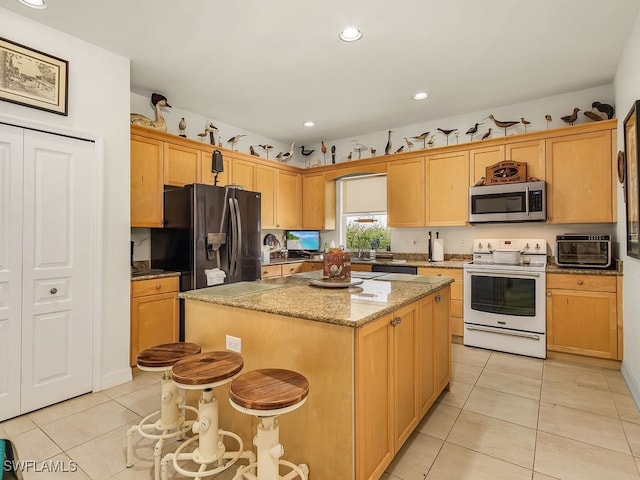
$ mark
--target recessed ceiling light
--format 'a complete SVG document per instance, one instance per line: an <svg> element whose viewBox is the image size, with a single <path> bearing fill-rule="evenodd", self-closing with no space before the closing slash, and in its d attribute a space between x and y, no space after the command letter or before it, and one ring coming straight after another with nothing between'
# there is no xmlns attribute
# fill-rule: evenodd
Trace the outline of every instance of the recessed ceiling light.
<svg viewBox="0 0 640 480"><path fill-rule="evenodd" d="M26 6L37 9L43 9L47 8L47 4L46 4L45 0L18 0L18 2Z"/></svg>
<svg viewBox="0 0 640 480"><path fill-rule="evenodd" d="M306 127L314 127L315 125L316 124L312 121L308 121L304 122L303 126Z"/></svg>
<svg viewBox="0 0 640 480"><path fill-rule="evenodd" d="M423 100L427 98L428 97L428 93L424 92L418 92L414 94L412 98L415 100Z"/></svg>
<svg viewBox="0 0 640 480"><path fill-rule="evenodd" d="M357 27L353 26L348 26L342 30L339 36L342 41L349 42L353 42L358 40L362 38L362 33Z"/></svg>

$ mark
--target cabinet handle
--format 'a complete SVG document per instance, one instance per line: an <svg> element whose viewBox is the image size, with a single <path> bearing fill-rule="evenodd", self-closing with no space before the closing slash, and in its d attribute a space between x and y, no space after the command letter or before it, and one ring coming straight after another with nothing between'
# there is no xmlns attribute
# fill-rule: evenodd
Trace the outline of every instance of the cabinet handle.
<svg viewBox="0 0 640 480"><path fill-rule="evenodd" d="M57 292L57 288L54 287L50 289L50 293L53 295L55 295Z"/></svg>
<svg viewBox="0 0 640 480"><path fill-rule="evenodd" d="M161 284L157 284L155 288L157 289L155 290L160 290L161 288Z"/></svg>
<svg viewBox="0 0 640 480"><path fill-rule="evenodd" d="M400 324L402 320L400 317L396 317L391 321L391 325L395 327L396 326Z"/></svg>
<svg viewBox="0 0 640 480"><path fill-rule="evenodd" d="M551 297L552 295L552 293L551 292L547 292L547 297Z"/></svg>
<svg viewBox="0 0 640 480"><path fill-rule="evenodd" d="M577 283L578 285L582 285L584 284L583 280L578 280Z"/></svg>
<svg viewBox="0 0 640 480"><path fill-rule="evenodd" d="M437 296L436 294L435 300L436 302L440 302L442 299L442 297L439 293Z"/></svg>

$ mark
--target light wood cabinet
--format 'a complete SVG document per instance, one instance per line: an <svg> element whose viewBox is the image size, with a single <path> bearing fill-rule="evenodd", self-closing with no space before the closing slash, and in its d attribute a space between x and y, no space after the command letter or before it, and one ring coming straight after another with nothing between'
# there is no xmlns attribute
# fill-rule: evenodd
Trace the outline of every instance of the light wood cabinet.
<svg viewBox="0 0 640 480"><path fill-rule="evenodd" d="M277 177L276 202L276 223L275 227L279 229L298 229L302 227L302 175L298 173L281 170L277 170Z"/></svg>
<svg viewBox="0 0 640 480"><path fill-rule="evenodd" d="M294 262L292 263L288 263L267 265L263 265L261 271L261 279L285 276L294 274L302 272L305 262Z"/></svg>
<svg viewBox="0 0 640 480"><path fill-rule="evenodd" d="M200 178L201 151L197 149L169 143L165 142L163 145L164 153L164 184L168 185L181 187L188 184L192 184L198 182Z"/></svg>
<svg viewBox="0 0 640 480"><path fill-rule="evenodd" d="M378 479L407 439L418 423L450 381L450 339L448 323L449 288L445 288L423 299L358 329L356 335L356 479L361 480Z"/></svg>
<svg viewBox="0 0 640 480"><path fill-rule="evenodd" d="M242 186L244 190L255 191L257 190L255 181L256 171L256 163L230 155L232 161L231 178L233 184Z"/></svg>
<svg viewBox="0 0 640 480"><path fill-rule="evenodd" d="M336 180L326 181L322 173L315 174L304 174L302 180L302 229L334 230L336 227Z"/></svg>
<svg viewBox="0 0 640 480"><path fill-rule="evenodd" d="M618 359L617 280L615 276L566 274L548 274L546 278L547 286L547 303L546 307L547 325L547 350L562 352L609 359Z"/></svg>
<svg viewBox="0 0 640 480"><path fill-rule="evenodd" d="M546 140L547 215L549 223L595 223L614 222L616 217L613 183L613 167L611 129L594 132L556 137Z"/></svg>
<svg viewBox="0 0 640 480"><path fill-rule="evenodd" d="M426 156L427 180L427 225L432 226L447 226L466 225L468 221L468 188L469 166L469 152L465 150Z"/></svg>
<svg viewBox="0 0 640 480"><path fill-rule="evenodd" d="M130 221L132 227L161 227L163 222L163 145L161 141L137 135L131 135L131 199L131 216Z"/></svg>
<svg viewBox="0 0 640 480"><path fill-rule="evenodd" d="M256 169L256 188L261 194L261 229L276 229L277 207L276 197L277 183L277 172L275 168L259 165Z"/></svg>
<svg viewBox="0 0 640 480"><path fill-rule="evenodd" d="M535 178L541 180L545 180L545 140L533 140L531 141L508 143L505 146L505 160L510 160L527 164L527 178Z"/></svg>
<svg viewBox="0 0 640 480"><path fill-rule="evenodd" d="M470 171L469 185L473 185L484 177L486 176L486 167L502 161L505 159L505 145L493 145L488 147L472 148L469 151L469 173Z"/></svg>
<svg viewBox="0 0 640 480"><path fill-rule="evenodd" d="M370 264L356 263L351 263L351 270L354 271L371 272L372 270L372 265Z"/></svg>
<svg viewBox="0 0 640 480"><path fill-rule="evenodd" d="M309 272L314 271L323 270L324 266L324 262L312 261L305 261L302 267L302 271L305 272Z"/></svg>
<svg viewBox="0 0 640 480"><path fill-rule="evenodd" d="M395 161L389 161L387 167L387 207L388 225L392 227L414 227L425 226L426 220L425 183L426 179L425 170L425 158L421 156Z"/></svg>
<svg viewBox="0 0 640 480"><path fill-rule="evenodd" d="M461 268L418 267L418 274L423 275L452 277L454 281L451 285L449 310L450 312L450 325L451 335L459 336L463 336L463 298L463 270Z"/></svg>
<svg viewBox="0 0 640 480"><path fill-rule="evenodd" d="M131 315L130 338L130 365L135 366L138 353L145 349L158 344L177 342L179 337L179 304L177 296L179 289L179 277L168 277L155 279L131 281Z"/></svg>

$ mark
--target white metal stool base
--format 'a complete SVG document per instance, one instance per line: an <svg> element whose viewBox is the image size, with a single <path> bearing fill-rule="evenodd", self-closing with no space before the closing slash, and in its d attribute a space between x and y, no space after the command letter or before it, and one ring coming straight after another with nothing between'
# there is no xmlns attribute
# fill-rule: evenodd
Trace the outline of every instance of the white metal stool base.
<svg viewBox="0 0 640 480"><path fill-rule="evenodd" d="M171 381L170 370L163 368L163 375L161 383L161 408L145 417L137 424L130 427L127 432L126 468L133 466L133 435L136 431L143 437L148 439L157 440L154 450L154 480L160 480L160 467L162 451L166 439L175 438L182 441L187 431L192 430L193 420L185 421L185 415L187 410L198 413L197 409L184 405L184 398L178 394L178 387ZM145 370L154 370L149 368Z"/></svg>
<svg viewBox="0 0 640 480"><path fill-rule="evenodd" d="M199 480L204 477L216 475L231 467L241 458L247 459L250 463L256 460L252 451L243 451L243 441L238 435L218 428L218 403L216 398L213 394L212 387L217 385L212 384L203 390L202 395L198 403L198 420L192 424L192 429L197 435L186 441L173 453L169 453L163 457L160 468L162 480L167 480L167 465L171 460L175 470L181 475ZM238 450L227 452L223 441L224 437L234 438L238 445ZM189 461L200 465L198 470L189 470L180 465L180 461ZM198 442L198 447L192 452L188 453L182 451L194 442ZM212 468L207 470L208 465L216 465Z"/></svg>

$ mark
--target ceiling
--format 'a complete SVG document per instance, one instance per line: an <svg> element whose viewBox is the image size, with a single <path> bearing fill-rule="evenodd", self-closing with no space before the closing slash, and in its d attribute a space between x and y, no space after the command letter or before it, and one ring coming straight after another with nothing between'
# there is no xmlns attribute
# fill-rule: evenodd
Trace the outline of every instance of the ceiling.
<svg viewBox="0 0 640 480"><path fill-rule="evenodd" d="M150 97L152 92L162 92L173 106L280 141L311 145L322 140L339 139L612 83L623 48L640 9L638 0L406 0L399 2L376 0L249 0L237 1L191 0L184 2L173 0L48 0L47 10L33 10L13 0L0 0L0 6L131 59L131 91ZM337 38L344 25L357 24L365 35L358 43L344 43ZM422 89L431 95L424 101L411 100L412 95ZM316 122L314 129L302 126L307 119Z"/></svg>

